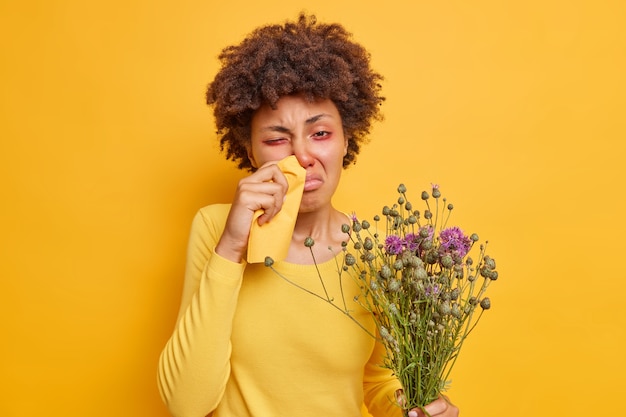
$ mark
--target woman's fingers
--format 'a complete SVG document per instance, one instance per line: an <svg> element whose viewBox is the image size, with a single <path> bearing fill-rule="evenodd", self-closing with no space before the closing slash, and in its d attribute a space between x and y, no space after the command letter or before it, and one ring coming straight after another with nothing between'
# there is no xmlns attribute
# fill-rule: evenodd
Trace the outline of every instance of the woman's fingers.
<svg viewBox="0 0 626 417"><path fill-rule="evenodd" d="M263 224L269 221L281 210L288 187L288 183L286 177L274 163L268 163L263 166L252 175L242 180L239 185L234 205L241 205L245 207L253 213L258 210L263 210L263 214L258 219L259 224Z"/></svg>
<svg viewBox="0 0 626 417"><path fill-rule="evenodd" d="M459 413L458 408L451 403L447 397L441 396L438 399L425 406L424 408L428 415L435 417L435 416L446 417L458 417ZM418 409L415 409L409 412L409 417L419 417L426 416L423 411Z"/></svg>
<svg viewBox="0 0 626 417"><path fill-rule="evenodd" d="M286 177L274 163L268 163L259 168L256 172L240 181L234 198L224 231L216 247L216 252L229 259L238 262L242 259L246 249L250 230L254 215L257 210L263 210L263 214L257 219L259 225L269 222L281 210L288 187L288 183Z"/></svg>

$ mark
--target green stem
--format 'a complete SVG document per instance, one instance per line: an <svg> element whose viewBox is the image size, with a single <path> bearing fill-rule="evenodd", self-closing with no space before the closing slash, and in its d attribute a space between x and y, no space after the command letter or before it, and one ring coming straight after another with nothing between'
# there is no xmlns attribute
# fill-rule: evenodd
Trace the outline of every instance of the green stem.
<svg viewBox="0 0 626 417"><path fill-rule="evenodd" d="M332 303L332 301L330 298L326 288L320 272L311 246L309 248L314 264L323 289L326 296L326 300ZM294 285L296 285L295 282Z"/></svg>
<svg viewBox="0 0 626 417"><path fill-rule="evenodd" d="M327 303L348 317L362 329L370 336L375 339L378 338L373 334L366 328L357 319L353 317L347 309L343 309L336 305L329 297L325 298L314 292L290 280L286 277L277 271L276 271L273 266L269 267L280 277L289 283L311 295L316 297Z"/></svg>

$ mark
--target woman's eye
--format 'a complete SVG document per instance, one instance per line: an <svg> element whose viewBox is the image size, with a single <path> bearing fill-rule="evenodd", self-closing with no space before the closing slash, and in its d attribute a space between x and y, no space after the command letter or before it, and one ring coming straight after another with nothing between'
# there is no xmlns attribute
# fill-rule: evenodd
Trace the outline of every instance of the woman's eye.
<svg viewBox="0 0 626 417"><path fill-rule="evenodd" d="M330 132L324 131L320 131L313 134L313 137L318 138L322 138L327 136L331 133Z"/></svg>
<svg viewBox="0 0 626 417"><path fill-rule="evenodd" d="M282 138L278 138L276 139L269 139L264 141L265 144L270 145L277 145L282 143L287 139Z"/></svg>

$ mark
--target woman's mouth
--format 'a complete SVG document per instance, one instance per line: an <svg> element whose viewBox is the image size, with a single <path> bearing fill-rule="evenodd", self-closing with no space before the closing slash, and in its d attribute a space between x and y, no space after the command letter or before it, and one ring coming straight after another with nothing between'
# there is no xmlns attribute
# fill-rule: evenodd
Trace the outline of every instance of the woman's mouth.
<svg viewBox="0 0 626 417"><path fill-rule="evenodd" d="M323 181L320 178L316 177L307 177L305 180L304 188L304 192L317 190L319 188L323 185Z"/></svg>

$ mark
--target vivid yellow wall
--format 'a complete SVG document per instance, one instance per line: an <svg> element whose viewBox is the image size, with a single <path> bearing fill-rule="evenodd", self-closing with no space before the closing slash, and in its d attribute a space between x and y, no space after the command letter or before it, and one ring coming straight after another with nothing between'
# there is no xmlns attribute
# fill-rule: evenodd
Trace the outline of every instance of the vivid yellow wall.
<svg viewBox="0 0 626 417"><path fill-rule="evenodd" d="M386 121L374 130L372 142L345 176L336 203L339 208L369 216L391 200L398 182L405 182L415 197L434 181L456 205L456 221L488 238L502 278L490 288L493 308L469 340L454 372L451 394L465 417L601 415L620 415L626 367L623 352L626 325L623 298L626 287L623 261L626 110L626 6L622 0L572 1L335 1L154 1L3 0L0 4L0 88L1 274L0 416L167 416L157 393L155 376L158 354L172 328L177 312L188 228L194 212L205 204L229 200L240 173L218 153L210 111L203 104L204 89L217 67L216 55L223 46L235 42L257 25L294 17L301 8L317 13L320 19L343 22L372 53L372 65L386 76Z"/></svg>

